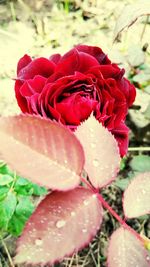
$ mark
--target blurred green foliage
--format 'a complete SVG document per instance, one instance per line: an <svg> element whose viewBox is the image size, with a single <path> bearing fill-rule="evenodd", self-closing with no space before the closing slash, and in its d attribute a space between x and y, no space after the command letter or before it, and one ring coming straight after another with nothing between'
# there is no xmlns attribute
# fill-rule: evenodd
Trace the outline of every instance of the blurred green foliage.
<svg viewBox="0 0 150 267"><path fill-rule="evenodd" d="M35 209L35 200L34 202L35 197L44 196L48 191L43 187L37 186L39 185L34 184L26 179L17 175L9 169L9 167L2 161L0 161L0 216L0 234L3 236L6 232L16 236L20 235L23 229L26 222Z"/></svg>

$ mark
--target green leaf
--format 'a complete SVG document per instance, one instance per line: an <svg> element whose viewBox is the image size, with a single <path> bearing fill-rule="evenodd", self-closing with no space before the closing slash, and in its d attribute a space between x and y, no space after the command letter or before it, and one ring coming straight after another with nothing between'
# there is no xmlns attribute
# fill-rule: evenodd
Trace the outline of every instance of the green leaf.
<svg viewBox="0 0 150 267"><path fill-rule="evenodd" d="M17 194L22 195L28 196L32 195L34 190L33 187L32 182L31 182L27 179L22 177L18 177L18 178L15 184L15 188L14 189Z"/></svg>
<svg viewBox="0 0 150 267"><path fill-rule="evenodd" d="M5 164L4 162L0 164L0 174L8 174L12 176L14 176L14 174L9 168L7 165L8 164Z"/></svg>
<svg viewBox="0 0 150 267"><path fill-rule="evenodd" d="M129 164L132 169L133 170L139 172L143 172L150 171L150 157L145 155L137 155L139 156L134 156L130 163L131 164Z"/></svg>
<svg viewBox="0 0 150 267"><path fill-rule="evenodd" d="M21 186L25 186L31 183L30 181L22 177L18 177L18 178L16 182L16 186L19 186L17 185Z"/></svg>
<svg viewBox="0 0 150 267"><path fill-rule="evenodd" d="M146 82L150 81L150 69L148 73L148 71L138 73L138 74L133 77L133 81L136 82L137 82L141 84L146 84Z"/></svg>
<svg viewBox="0 0 150 267"><path fill-rule="evenodd" d="M32 183L28 183L28 184L23 186L21 185L16 184L14 189L16 193L20 195L31 196L33 194L33 190Z"/></svg>
<svg viewBox="0 0 150 267"><path fill-rule="evenodd" d="M144 113L146 118L150 120L150 102L148 106L147 107L147 108Z"/></svg>
<svg viewBox="0 0 150 267"><path fill-rule="evenodd" d="M34 205L30 199L31 198L27 197L21 196L23 197L19 197L19 202L16 207L16 211L15 211L17 215L22 216L28 218L30 216L34 209Z"/></svg>
<svg viewBox="0 0 150 267"><path fill-rule="evenodd" d="M41 187L36 184L32 184L33 188L33 195L41 196L42 195L46 195L48 191L47 190L45 187Z"/></svg>
<svg viewBox="0 0 150 267"><path fill-rule="evenodd" d="M127 54L127 59L131 66L137 67L138 66L144 63L145 57L145 55L140 45L133 45L135 46L131 45L133 46L129 46ZM133 78L134 80L135 75Z"/></svg>
<svg viewBox="0 0 150 267"><path fill-rule="evenodd" d="M126 178L127 179L121 179L116 181L115 184L115 185L121 189L123 191L126 189L130 181L130 180Z"/></svg>
<svg viewBox="0 0 150 267"><path fill-rule="evenodd" d="M8 188L10 187L4 186L0 186L0 201L6 197L6 195L10 189Z"/></svg>
<svg viewBox="0 0 150 267"><path fill-rule="evenodd" d="M14 214L11 219L9 223L8 228L9 233L13 235L14 236L19 236L21 234L25 224L24 220L22 221L19 216L18 216L15 214Z"/></svg>
<svg viewBox="0 0 150 267"><path fill-rule="evenodd" d="M16 190L17 194L22 195L35 195L39 196L47 194L47 189L44 187L38 186L38 185L33 183L26 179L21 177L19 177L15 185L15 192Z"/></svg>
<svg viewBox="0 0 150 267"><path fill-rule="evenodd" d="M127 157L123 157L121 160L120 166L120 170L124 170L126 166Z"/></svg>
<svg viewBox="0 0 150 267"><path fill-rule="evenodd" d="M27 197L21 196L23 197L19 197L19 201L16 207L16 208L15 212L10 221L9 224L8 228L10 233L13 235L17 236L20 235L23 229L26 222L34 210L35 207L34 206L29 197Z"/></svg>
<svg viewBox="0 0 150 267"><path fill-rule="evenodd" d="M147 92L145 93L150 94L150 85L149 85L144 88L144 92Z"/></svg>
<svg viewBox="0 0 150 267"><path fill-rule="evenodd" d="M12 182L13 181L13 177L7 174L0 174L0 186L6 185Z"/></svg>
<svg viewBox="0 0 150 267"><path fill-rule="evenodd" d="M4 162L3 160L0 160L0 167L6 164Z"/></svg>
<svg viewBox="0 0 150 267"><path fill-rule="evenodd" d="M6 229L9 221L11 218L15 210L17 201L16 198L15 194L9 191L6 197L1 201L0 202L0 228L2 228Z"/></svg>

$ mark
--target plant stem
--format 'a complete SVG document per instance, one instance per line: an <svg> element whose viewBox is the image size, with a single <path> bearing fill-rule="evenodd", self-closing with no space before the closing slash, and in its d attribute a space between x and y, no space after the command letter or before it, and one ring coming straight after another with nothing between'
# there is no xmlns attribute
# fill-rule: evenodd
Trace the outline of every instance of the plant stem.
<svg viewBox="0 0 150 267"><path fill-rule="evenodd" d="M101 194L97 192L97 197L102 204L104 208L106 208L113 216L123 227L131 232L139 239L141 240L139 241L143 241L143 238L132 228L120 217L104 199Z"/></svg>
<svg viewBox="0 0 150 267"><path fill-rule="evenodd" d="M14 3L12 2L10 2L10 8L13 21L16 22L16 14L14 6Z"/></svg>
<svg viewBox="0 0 150 267"><path fill-rule="evenodd" d="M13 176L14 179L12 184L9 190L9 191L13 191L13 189L15 185L17 178L16 172L15 174L14 172L14 178Z"/></svg>
<svg viewBox="0 0 150 267"><path fill-rule="evenodd" d="M149 19L149 15L147 15L146 21L145 21L143 29L141 34L140 41L142 41L144 34L146 30L146 27L148 23Z"/></svg>
<svg viewBox="0 0 150 267"><path fill-rule="evenodd" d="M143 244L144 240L133 228L132 228L116 213L103 197L99 192L98 190L91 186L87 180L83 178L81 178L82 182L84 182L93 193L97 195L97 199L100 201L104 208L108 210L113 216L124 228L128 230L141 241L142 241Z"/></svg>
<svg viewBox="0 0 150 267"><path fill-rule="evenodd" d="M4 248L8 258L10 265L10 267L15 267L11 258L10 254L6 245L2 237L0 235L1 242Z"/></svg>
<svg viewBox="0 0 150 267"><path fill-rule="evenodd" d="M128 149L129 153L131 151L150 151L150 147L129 147Z"/></svg>

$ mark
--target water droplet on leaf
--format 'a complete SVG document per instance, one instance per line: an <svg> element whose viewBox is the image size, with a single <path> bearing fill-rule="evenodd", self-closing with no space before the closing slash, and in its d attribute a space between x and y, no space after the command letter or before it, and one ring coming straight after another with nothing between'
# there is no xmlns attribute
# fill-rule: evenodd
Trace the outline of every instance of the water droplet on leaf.
<svg viewBox="0 0 150 267"><path fill-rule="evenodd" d="M58 228L62 228L64 225L65 227L66 221L62 220L58 220L60 221L57 221L56 226Z"/></svg>
<svg viewBox="0 0 150 267"><path fill-rule="evenodd" d="M87 200L84 200L83 202L86 207L89 203Z"/></svg>
<svg viewBox="0 0 150 267"><path fill-rule="evenodd" d="M37 239L36 238L35 243L37 246L41 246L43 242L41 239Z"/></svg>
<svg viewBox="0 0 150 267"><path fill-rule="evenodd" d="M99 165L99 161L96 159L93 160L93 165L96 167L100 166Z"/></svg>
<svg viewBox="0 0 150 267"><path fill-rule="evenodd" d="M72 215L73 217L77 214L76 213L72 211L71 213L71 217Z"/></svg>

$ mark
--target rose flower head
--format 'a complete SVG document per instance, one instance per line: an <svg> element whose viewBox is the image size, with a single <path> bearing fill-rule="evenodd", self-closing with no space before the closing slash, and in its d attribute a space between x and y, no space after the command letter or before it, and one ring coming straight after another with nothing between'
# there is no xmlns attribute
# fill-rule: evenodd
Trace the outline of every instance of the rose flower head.
<svg viewBox="0 0 150 267"><path fill-rule="evenodd" d="M128 128L125 123L126 116L129 108L132 104L135 98L135 88L124 76L124 69L120 69L116 64L111 63L106 54L98 47L83 45L78 45L62 56L59 54L52 55L49 59L42 57L34 59L27 55L25 55L19 60L17 70L17 76L15 84L15 92L18 104L23 113L38 114L44 117L56 120L68 126L72 130L76 129L78 125L89 117L92 112L96 119L112 133L117 140L120 151L120 155L123 156L126 154L128 146Z"/></svg>

